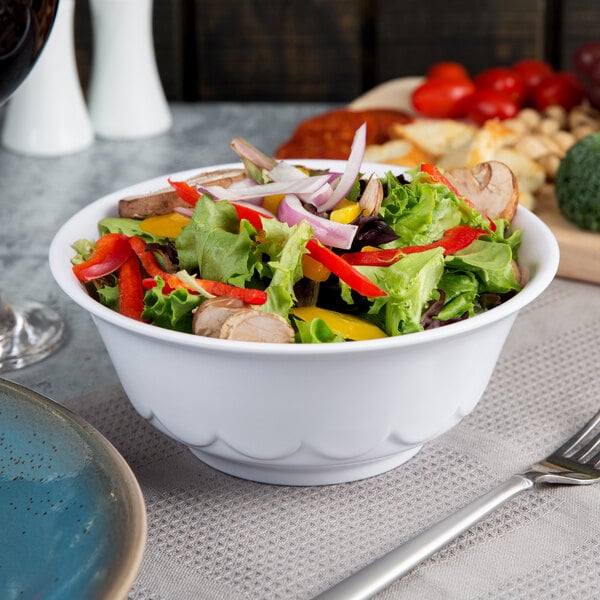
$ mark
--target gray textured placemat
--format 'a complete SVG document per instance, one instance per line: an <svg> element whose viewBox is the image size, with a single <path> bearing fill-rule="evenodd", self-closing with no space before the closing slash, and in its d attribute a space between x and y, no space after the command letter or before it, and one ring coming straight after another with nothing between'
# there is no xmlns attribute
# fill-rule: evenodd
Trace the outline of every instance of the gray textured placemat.
<svg viewBox="0 0 600 600"><path fill-rule="evenodd" d="M144 492L148 513L148 543L141 571L130 593L130 600L243 599L307 599L361 567L541 457L579 427L600 405L600 297L598 287L557 280L536 303L518 317L486 394L471 415L445 435L427 445L407 464L380 476L352 483L320 487L279 487L245 481L217 472L193 457L188 450L157 432L136 414L118 385L64 402L105 434L123 454L136 474ZM600 597L600 485L586 488L545 487L523 493L379 595L383 599L522 599L567 598L588 599Z"/></svg>

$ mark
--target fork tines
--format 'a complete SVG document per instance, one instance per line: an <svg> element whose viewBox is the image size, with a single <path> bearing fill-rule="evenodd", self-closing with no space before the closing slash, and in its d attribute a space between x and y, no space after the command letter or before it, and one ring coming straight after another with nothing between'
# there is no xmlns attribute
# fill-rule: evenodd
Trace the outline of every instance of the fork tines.
<svg viewBox="0 0 600 600"><path fill-rule="evenodd" d="M581 464L587 464L594 467L600 460L600 411L598 411L583 428L582 428L571 438L552 454L552 457L561 458L566 458Z"/></svg>

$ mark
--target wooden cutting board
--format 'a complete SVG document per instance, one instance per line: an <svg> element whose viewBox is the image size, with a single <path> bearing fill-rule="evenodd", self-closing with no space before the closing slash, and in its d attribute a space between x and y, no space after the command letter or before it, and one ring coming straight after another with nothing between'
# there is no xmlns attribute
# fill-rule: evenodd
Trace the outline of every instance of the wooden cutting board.
<svg viewBox="0 0 600 600"><path fill-rule="evenodd" d="M600 232L585 231L565 219L560 213L552 187L549 187L536 197L535 214L543 220L553 232L558 242L560 250L560 260L558 272L559 276L600 284Z"/></svg>
<svg viewBox="0 0 600 600"><path fill-rule="evenodd" d="M534 211L549 227L557 239L561 254L558 275L563 277L600 284L600 232L591 232L582 230L575 225L565 220L558 208L552 187L548 186L537 200ZM371 108L389 108L412 112L410 98L413 90L423 79L418 77L407 77L391 80L383 83L370 90L350 103L349 108L357 110Z"/></svg>

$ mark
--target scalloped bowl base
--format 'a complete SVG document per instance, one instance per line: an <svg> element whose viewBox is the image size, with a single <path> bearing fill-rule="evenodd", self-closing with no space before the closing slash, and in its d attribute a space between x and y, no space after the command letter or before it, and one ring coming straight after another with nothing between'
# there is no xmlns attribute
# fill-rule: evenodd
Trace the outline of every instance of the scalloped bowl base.
<svg viewBox="0 0 600 600"><path fill-rule="evenodd" d="M319 466L287 465L283 466L266 462L262 463L254 462L243 462L214 455L193 447L189 447L194 455L208 465L227 474L244 479L266 484L296 486L307 486L337 484L355 481L379 475L391 470L406 462L418 453L423 446L418 446L406 451L382 458Z"/></svg>

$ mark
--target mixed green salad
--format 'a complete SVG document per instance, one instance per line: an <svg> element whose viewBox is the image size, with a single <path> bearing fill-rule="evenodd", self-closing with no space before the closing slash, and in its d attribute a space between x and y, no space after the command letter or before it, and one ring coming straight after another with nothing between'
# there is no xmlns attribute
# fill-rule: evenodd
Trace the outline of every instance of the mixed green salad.
<svg viewBox="0 0 600 600"><path fill-rule="evenodd" d="M117 217L100 220L98 240L80 240L74 243L73 271L92 296L105 305L128 316L163 328L224 338L265 340L261 337L237 338L224 323L237 315L271 317L288 332L280 341L307 343L338 342L408 334L466 319L501 303L521 289L515 267L521 232L502 219L493 220L478 212L468 200L460 196L436 166L425 165L402 174L373 175L360 173L365 138L363 127L357 133L344 173L323 171L272 159L239 138L231 143L245 167L241 178L227 187L168 180L182 202L164 214L151 214L141 218ZM220 320L209 331L198 326L194 319L219 298ZM255 322L263 329L264 318Z"/></svg>

